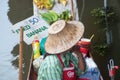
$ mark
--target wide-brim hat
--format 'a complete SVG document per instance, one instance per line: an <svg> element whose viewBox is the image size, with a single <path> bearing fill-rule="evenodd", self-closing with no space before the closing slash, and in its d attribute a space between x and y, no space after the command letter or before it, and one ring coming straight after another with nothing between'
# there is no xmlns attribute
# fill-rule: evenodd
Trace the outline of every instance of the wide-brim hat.
<svg viewBox="0 0 120 80"><path fill-rule="evenodd" d="M73 47L78 42L82 36L84 32L84 24L83 26L82 22L78 21L69 21L59 20L55 22L48 28L48 32L49 34L45 44L45 49L47 53L52 54L58 54L66 51Z"/></svg>

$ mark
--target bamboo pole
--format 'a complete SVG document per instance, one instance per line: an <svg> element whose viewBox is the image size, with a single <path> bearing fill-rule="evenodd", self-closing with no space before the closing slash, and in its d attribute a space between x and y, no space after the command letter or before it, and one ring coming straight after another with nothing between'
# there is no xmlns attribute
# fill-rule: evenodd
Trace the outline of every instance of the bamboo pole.
<svg viewBox="0 0 120 80"><path fill-rule="evenodd" d="M93 38L94 36L94 34L90 37L90 42Z"/></svg>
<svg viewBox="0 0 120 80"><path fill-rule="evenodd" d="M23 28L21 26L20 31L20 40L19 53L19 80L22 80L22 63L23 51Z"/></svg>
<svg viewBox="0 0 120 80"><path fill-rule="evenodd" d="M73 21L75 19L74 10L73 4L73 0L70 0L71 5L71 9L72 19Z"/></svg>
<svg viewBox="0 0 120 80"><path fill-rule="evenodd" d="M82 20L83 12L84 14L85 4L85 0L82 0L83 3L81 4L83 4L82 7L80 15L80 20Z"/></svg>

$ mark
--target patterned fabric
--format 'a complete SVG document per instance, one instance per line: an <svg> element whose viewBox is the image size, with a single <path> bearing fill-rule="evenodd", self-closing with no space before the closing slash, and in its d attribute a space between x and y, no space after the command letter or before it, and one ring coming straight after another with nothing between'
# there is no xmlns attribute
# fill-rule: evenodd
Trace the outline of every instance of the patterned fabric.
<svg viewBox="0 0 120 80"><path fill-rule="evenodd" d="M38 72L38 80L62 80L62 73L63 75L62 70L62 66L59 60L58 59L57 55L48 55L44 60L41 65ZM80 71L82 70L78 69L78 59L75 57L70 53L66 53L63 57L63 54L61 54L62 61L64 62L65 67L69 67L69 60L71 60L75 67L75 70L77 74L77 76L80 76L82 72Z"/></svg>
<svg viewBox="0 0 120 80"><path fill-rule="evenodd" d="M85 74L81 75L80 78L88 78L90 80L100 80L100 72L96 64L92 58L85 58L86 64L87 64L87 68Z"/></svg>

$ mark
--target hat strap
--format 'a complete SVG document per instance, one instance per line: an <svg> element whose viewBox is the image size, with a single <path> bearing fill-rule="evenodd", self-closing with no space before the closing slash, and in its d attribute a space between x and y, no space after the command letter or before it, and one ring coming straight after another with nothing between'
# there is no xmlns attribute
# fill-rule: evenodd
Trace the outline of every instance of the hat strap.
<svg viewBox="0 0 120 80"><path fill-rule="evenodd" d="M57 54L57 56L63 68L64 68L64 64L60 55L61 54Z"/></svg>

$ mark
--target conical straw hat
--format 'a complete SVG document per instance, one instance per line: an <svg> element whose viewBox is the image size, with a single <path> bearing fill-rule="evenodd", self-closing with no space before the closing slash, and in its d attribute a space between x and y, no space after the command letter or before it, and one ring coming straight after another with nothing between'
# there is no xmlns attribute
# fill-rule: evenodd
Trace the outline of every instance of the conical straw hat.
<svg viewBox="0 0 120 80"><path fill-rule="evenodd" d="M84 32L84 25L79 21L69 21L67 22L63 20L60 20L55 22L49 27L48 32L49 34L45 44L45 49L47 53L52 54L58 54L63 52L66 51L71 48L79 41L82 36Z"/></svg>

